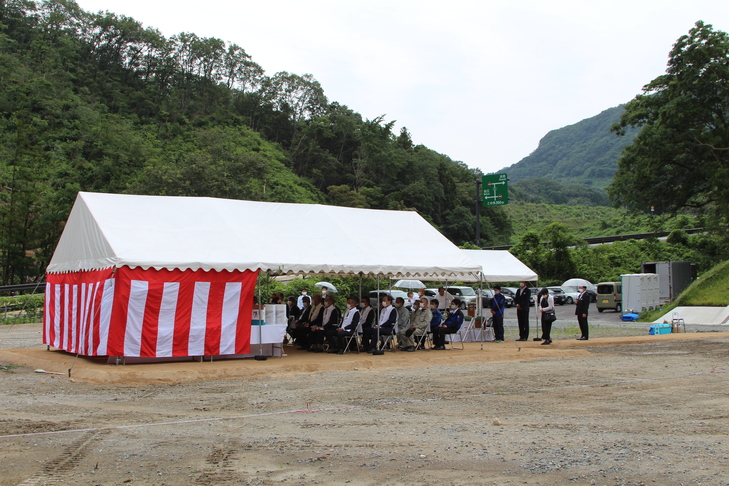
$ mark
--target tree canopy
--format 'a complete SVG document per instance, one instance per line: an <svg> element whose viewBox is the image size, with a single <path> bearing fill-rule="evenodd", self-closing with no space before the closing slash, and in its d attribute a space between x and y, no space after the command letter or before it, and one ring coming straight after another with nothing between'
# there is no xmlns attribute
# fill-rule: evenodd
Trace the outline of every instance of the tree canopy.
<svg viewBox="0 0 729 486"><path fill-rule="evenodd" d="M415 210L457 244L475 240L474 182L481 172L421 145L414 145L406 127L393 134L394 122L379 117L369 120L344 105L328 99L321 84L310 74L301 75L284 71L268 75L240 46L186 32L167 37L131 18L108 12L86 13L73 0L5 0L0 3L0 253L0 281L9 285L42 277L78 191L220 197L267 201L321 203L380 209ZM482 241L491 245L508 243L513 231L501 207L482 212Z"/></svg>
<svg viewBox="0 0 729 486"><path fill-rule="evenodd" d="M666 74L659 76L644 87L642 93L625 106L625 112L612 130L620 135L625 134L628 127L643 127L632 144L625 148L619 161L618 171L608 190L614 203L631 209L646 212L653 207L657 213L672 213L689 208L712 213L725 222L729 211L729 128L729 36L724 32L713 30L712 26L698 21L688 34L679 38L670 52Z"/></svg>

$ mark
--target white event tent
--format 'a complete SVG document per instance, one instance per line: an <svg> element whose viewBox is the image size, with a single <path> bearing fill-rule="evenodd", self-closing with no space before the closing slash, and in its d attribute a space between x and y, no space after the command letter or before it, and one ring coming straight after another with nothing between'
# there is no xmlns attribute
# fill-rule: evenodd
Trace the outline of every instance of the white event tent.
<svg viewBox="0 0 729 486"><path fill-rule="evenodd" d="M538 281L538 275L507 250L462 250L469 258L478 264L482 268L479 272L471 274L460 279L465 282L475 282L479 281L488 282L503 282Z"/></svg>
<svg viewBox="0 0 729 486"><path fill-rule="evenodd" d="M374 210L317 205L261 202L204 198L123 195L80 192L75 203L47 271L46 303L43 339L49 346L84 355L153 357L247 355L257 338L251 332L254 286L259 271L275 274L358 275L436 280L463 280L466 276L479 274L483 268L415 212ZM259 325L259 343L282 342L283 330L264 336Z"/></svg>

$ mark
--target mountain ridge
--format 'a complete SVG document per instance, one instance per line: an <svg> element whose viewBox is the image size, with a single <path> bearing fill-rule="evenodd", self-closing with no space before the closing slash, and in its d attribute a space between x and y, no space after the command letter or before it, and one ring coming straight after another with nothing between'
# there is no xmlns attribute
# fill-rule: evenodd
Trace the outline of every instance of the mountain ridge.
<svg viewBox="0 0 729 486"><path fill-rule="evenodd" d="M609 131L613 124L617 122L624 111L624 104L604 110L594 116L564 127L550 131L541 139L537 148L529 155L518 162L499 171L508 173L510 182L543 178L558 181L564 184L578 184L602 190L610 183L617 168L617 163L622 149L633 141L640 128L629 128L624 136L618 136Z"/></svg>

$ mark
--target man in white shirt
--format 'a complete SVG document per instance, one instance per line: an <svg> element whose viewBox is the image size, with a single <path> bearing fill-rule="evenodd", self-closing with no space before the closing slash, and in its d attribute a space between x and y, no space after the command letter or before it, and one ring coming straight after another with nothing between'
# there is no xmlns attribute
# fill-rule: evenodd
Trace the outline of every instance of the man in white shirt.
<svg viewBox="0 0 729 486"><path fill-rule="evenodd" d="M438 289L438 293L435 297L438 302L438 310L443 312L447 309L454 298L454 296L447 292L443 286Z"/></svg>
<svg viewBox="0 0 729 486"><path fill-rule="evenodd" d="M304 309L303 298L306 297L307 297L307 291L306 289L302 289L300 290L301 294L297 300L297 306L302 310Z"/></svg>

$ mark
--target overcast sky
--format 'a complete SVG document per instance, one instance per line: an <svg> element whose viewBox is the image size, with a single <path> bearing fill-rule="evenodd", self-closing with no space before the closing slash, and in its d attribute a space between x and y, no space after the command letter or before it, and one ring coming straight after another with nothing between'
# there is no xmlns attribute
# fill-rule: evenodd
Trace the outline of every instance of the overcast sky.
<svg viewBox="0 0 729 486"><path fill-rule="evenodd" d="M674 42L701 19L718 30L729 31L729 2L725 0L615 0L603 3L584 0L473 1L391 0L298 0L257 1L77 0L81 7L90 11L106 10L131 17L170 36L185 31L238 44L270 75L280 71L314 75L330 100L344 104L370 119L384 114L386 121L396 120L396 133L405 125L416 142L489 173L518 162L537 148L539 141L548 131L569 125L632 99L646 83L664 72L668 54Z"/></svg>

